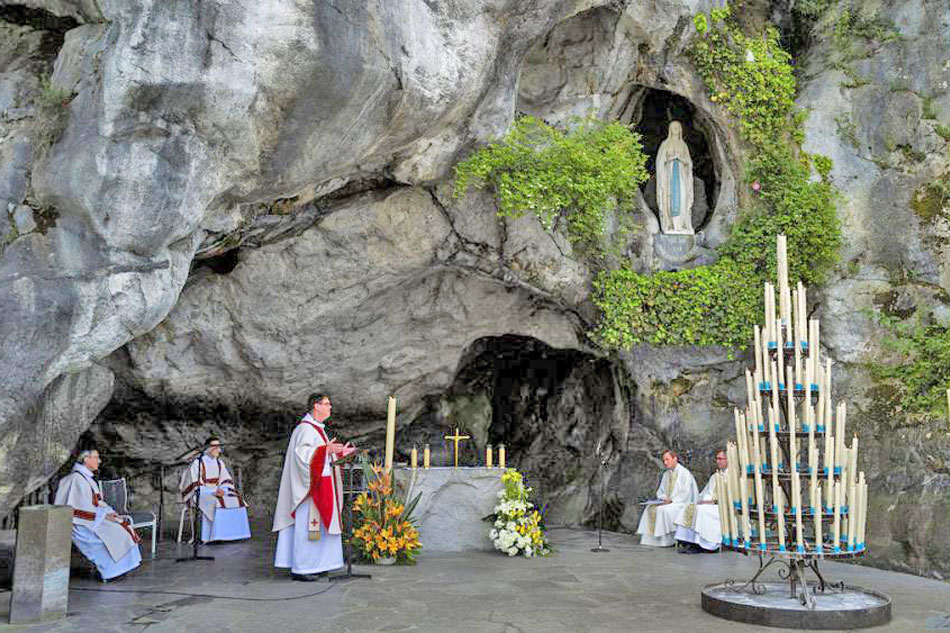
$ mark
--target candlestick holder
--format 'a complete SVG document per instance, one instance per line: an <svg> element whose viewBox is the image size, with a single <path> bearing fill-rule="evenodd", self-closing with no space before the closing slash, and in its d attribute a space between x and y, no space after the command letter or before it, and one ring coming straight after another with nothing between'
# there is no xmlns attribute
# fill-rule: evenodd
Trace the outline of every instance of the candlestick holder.
<svg viewBox="0 0 950 633"><path fill-rule="evenodd" d="M841 402L832 416L830 362L821 364L818 320L793 324L788 313L788 278L784 236L778 236L779 292L786 313L777 321L773 286L765 284L765 328L755 327L755 366L746 372L748 402L744 412L735 411L736 442L728 442L729 466L727 475L716 475L722 534L722 549L758 559L758 569L746 582L729 579L702 589L703 610L723 618L767 626L810 629L848 629L875 626L890 621L891 603L887 595L827 580L820 567L821 561L852 559L866 555L867 483L858 468L858 437L847 446L846 405ZM804 319L806 294L800 283L795 296L795 319ZM763 579L768 570L777 570L778 579Z"/></svg>

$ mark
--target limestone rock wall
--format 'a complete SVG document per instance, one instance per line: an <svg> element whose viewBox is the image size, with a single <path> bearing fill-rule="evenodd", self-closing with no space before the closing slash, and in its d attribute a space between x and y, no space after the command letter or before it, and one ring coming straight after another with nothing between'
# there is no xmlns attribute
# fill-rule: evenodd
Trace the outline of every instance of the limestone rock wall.
<svg viewBox="0 0 950 633"><path fill-rule="evenodd" d="M703 239L710 250L727 235L743 194L739 145L726 115L710 102L683 54L695 14L720 3L709 0L468 0L435 5L421 1L190 3L144 0L27 0L0 11L0 237L0 514L57 469L94 418L92 434L136 482L139 498L155 501L149 470L215 431L240 449L253 513L267 517L286 430L309 392L319 389L332 393L338 430L369 445L380 444L385 396L397 394L408 439L423 442L456 414L478 417L476 451L494 438L486 379L465 373L479 340L515 335L572 359L555 382L521 380L507 397L522 426L517 463L535 477L557 523L591 523L600 507L600 476L607 475L607 526L634 530L638 498L654 494L664 446L679 448L701 484L713 467L712 454L731 434L731 409L743 400L743 358L730 358L727 350L640 348L608 357L585 337L596 316L589 301L591 269L561 236L549 236L530 218L499 220L488 195L452 200L449 169L470 148L501 133L519 110L557 121L586 112L633 122L645 90L669 91L690 100L710 141L720 191ZM865 308L946 321L948 283L945 214L926 186L948 173L947 141L939 126L950 126L950 9L940 0L847 2L849 10L884 28L833 37L845 3L828 10L800 51L801 106L808 108L806 149L832 157L846 242L841 267L809 300L823 322L825 350L837 363L835 395L847 399L867 453L874 511L869 538L874 563L921 573L950 574L946 509L948 439L884 417L865 362L877 353L882 333ZM641 226L625 253L641 271L658 266L652 243L655 219L642 203ZM795 29L784 4L751 3L749 20L769 17Z"/></svg>

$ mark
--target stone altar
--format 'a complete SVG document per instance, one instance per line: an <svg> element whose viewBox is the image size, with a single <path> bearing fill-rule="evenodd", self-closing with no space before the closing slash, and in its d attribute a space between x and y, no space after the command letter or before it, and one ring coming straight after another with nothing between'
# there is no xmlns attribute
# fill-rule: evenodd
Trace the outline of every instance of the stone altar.
<svg viewBox="0 0 950 633"><path fill-rule="evenodd" d="M65 506L38 505L22 507L19 511L13 584L13 591L10 610L10 624L47 621L65 617L67 610L70 563L72 523L72 509Z"/></svg>
<svg viewBox="0 0 950 633"><path fill-rule="evenodd" d="M470 550L492 550L493 546L487 535L492 525L481 519L491 514L498 499L497 493L502 490L501 476L505 471L500 468L470 467L436 467L427 469L394 468L394 479L404 485L411 498L421 493L420 500L413 513L419 529L423 552L454 552Z"/></svg>

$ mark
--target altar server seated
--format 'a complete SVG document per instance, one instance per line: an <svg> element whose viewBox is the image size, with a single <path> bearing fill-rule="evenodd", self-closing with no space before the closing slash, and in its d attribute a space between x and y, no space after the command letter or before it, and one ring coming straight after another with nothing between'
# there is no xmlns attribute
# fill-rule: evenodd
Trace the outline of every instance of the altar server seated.
<svg viewBox="0 0 950 633"><path fill-rule="evenodd" d="M660 485L656 493L656 498L661 503L647 506L641 516L637 532L641 537L641 544L650 546L667 547L675 544L676 518L685 506L696 501L698 494L697 486L691 473L678 462L678 456L671 450L665 450L662 456L663 463L666 469L662 477Z"/></svg>
<svg viewBox="0 0 950 633"><path fill-rule="evenodd" d="M180 484L183 503L193 503L193 497L200 491L199 505L202 514L201 537L202 542L219 541L230 541L251 538L246 504L242 496L235 488L232 477L220 456L222 448L217 437L210 437L207 442L204 455L194 460L188 469L183 472Z"/></svg>
<svg viewBox="0 0 950 633"><path fill-rule="evenodd" d="M139 538L127 520L122 519L102 498L100 487L94 476L100 465L100 456L96 449L82 451L70 474L60 481L54 501L55 505L67 505L73 508L72 541L82 554L94 563L102 581L113 580L138 567L142 559L138 546Z"/></svg>
<svg viewBox="0 0 950 633"><path fill-rule="evenodd" d="M716 453L717 471L711 475L708 482L699 496L699 500L694 504L689 504L684 507L675 520L677 527L675 535L676 540L688 545L683 551L685 553L698 553L702 551L718 551L721 541L721 530L716 489L717 475L725 476L728 465L726 451L722 450Z"/></svg>

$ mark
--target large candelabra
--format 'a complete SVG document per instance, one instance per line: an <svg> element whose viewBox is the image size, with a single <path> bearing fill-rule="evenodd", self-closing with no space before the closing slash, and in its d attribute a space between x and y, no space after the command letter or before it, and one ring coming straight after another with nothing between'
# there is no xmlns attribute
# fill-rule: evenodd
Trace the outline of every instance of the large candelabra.
<svg viewBox="0 0 950 633"><path fill-rule="evenodd" d="M759 557L759 570L745 583L730 581L704 589L703 605L708 612L745 621L748 596L767 597L775 584L760 580L766 569L778 562L780 579L789 583L787 596L798 604L788 609L777 603L778 611L790 611L792 618L777 616L775 625L821 628L822 617L830 614L829 622L840 626L841 610L823 608L820 598L835 595L838 602L856 589L826 582L819 568L820 560L852 558L864 554L867 503L867 484L864 472L859 470L859 440L855 434L847 444L847 403L832 403L832 360L821 358L819 320L808 318L805 288L800 281L794 289L789 283L786 237L777 236L778 306L776 311L776 287L767 282L764 289L765 323L754 327L754 367L746 370L747 403L744 410L734 410L736 441L727 443L728 472L715 474L723 547ZM858 590L868 609L858 609L849 626L866 626L889 620L891 602L880 594ZM804 625L801 610L815 615ZM737 604L729 597L735 593L746 594ZM758 616L754 621L769 625ZM817 579L809 583L809 572Z"/></svg>

